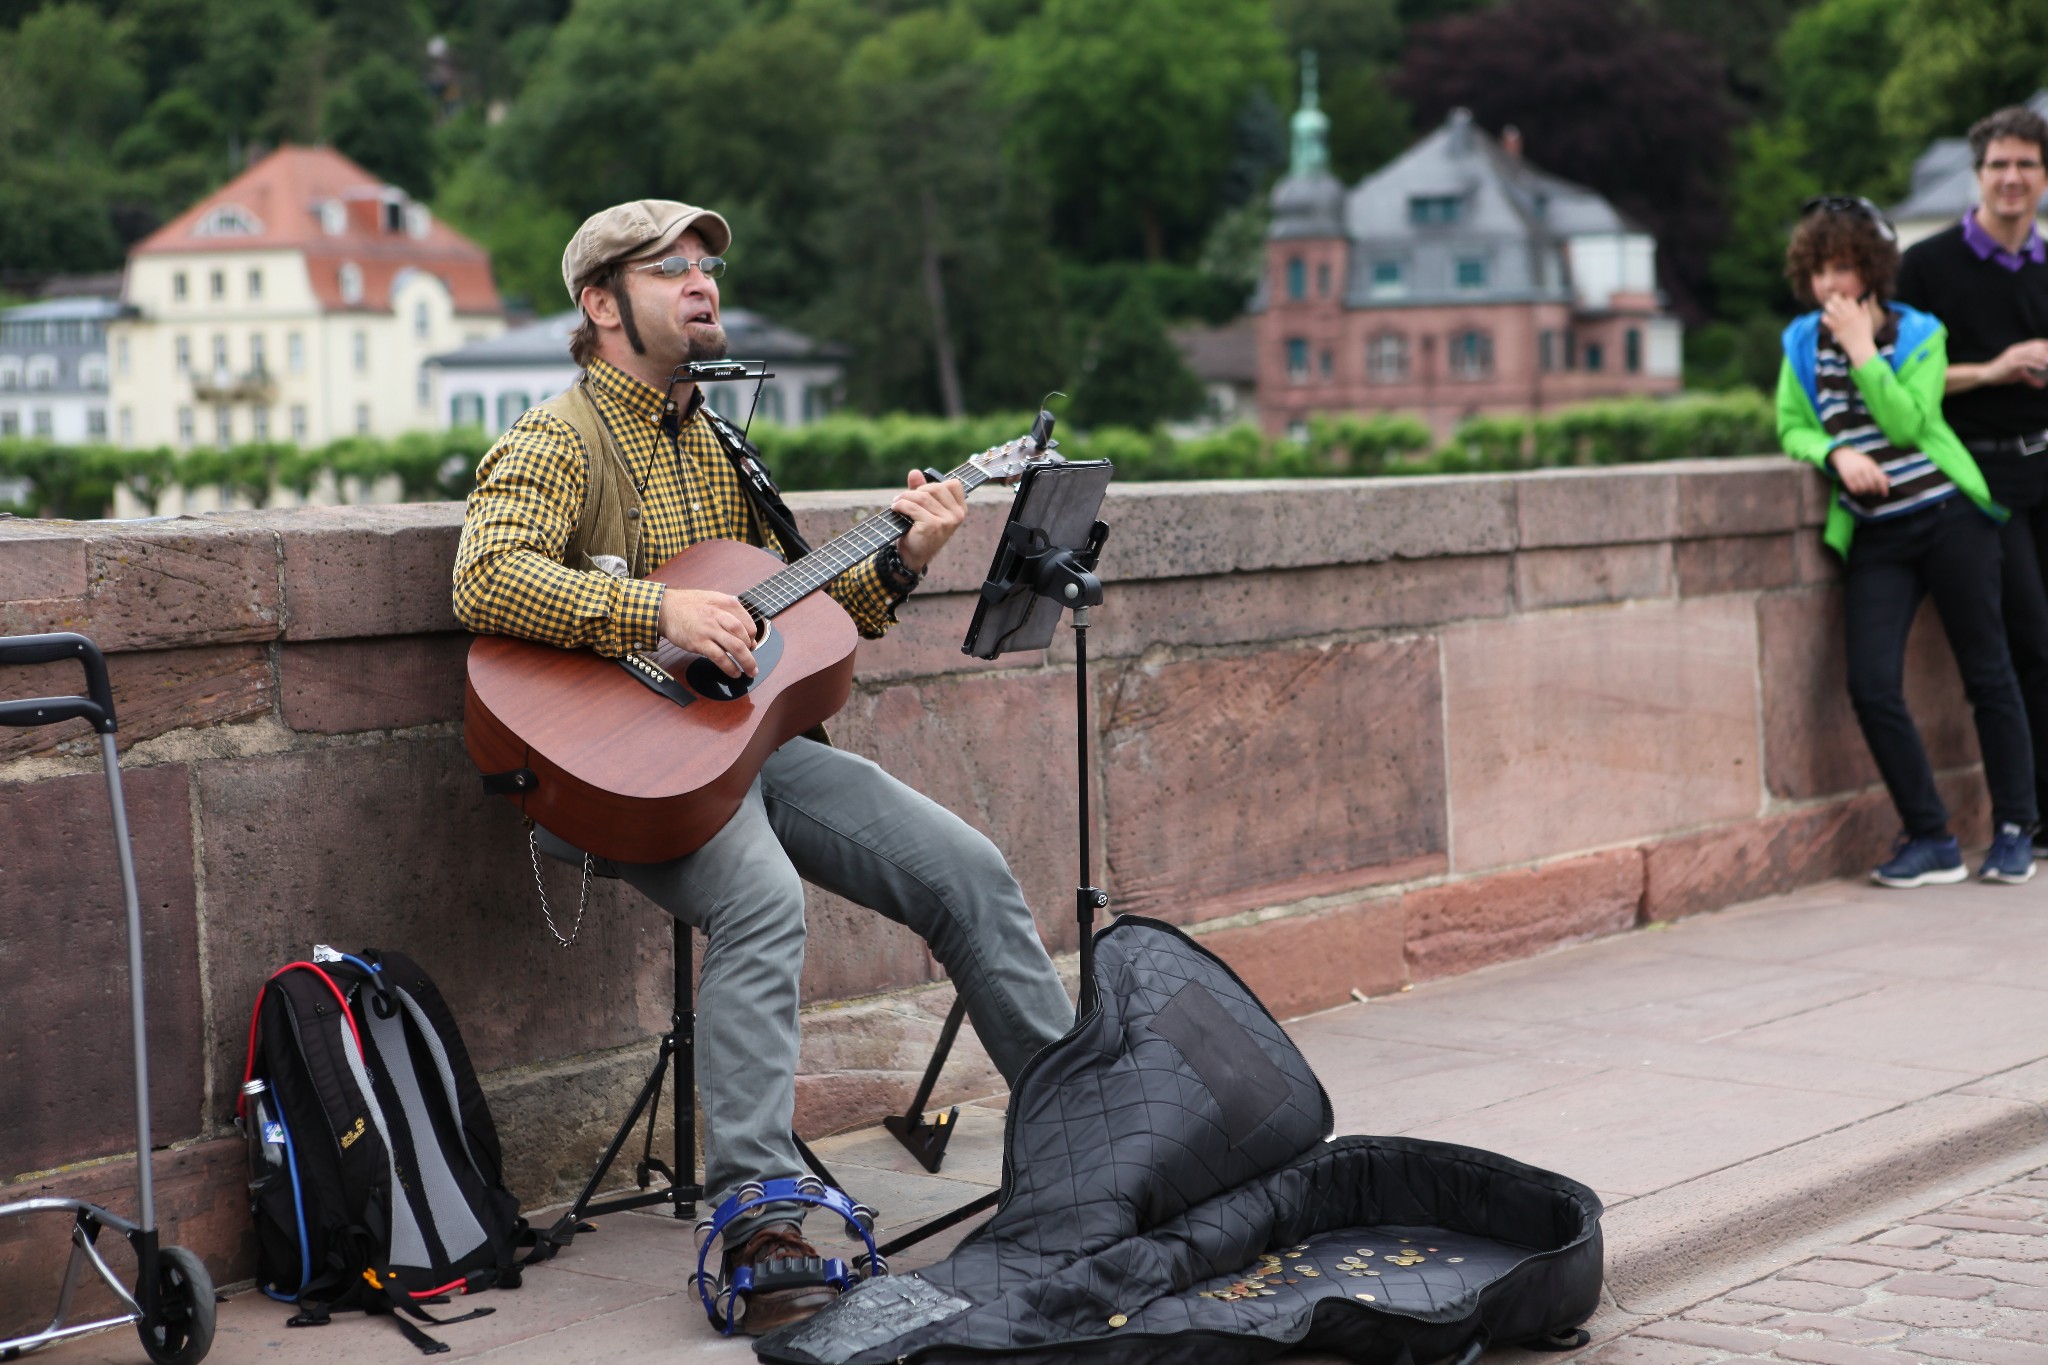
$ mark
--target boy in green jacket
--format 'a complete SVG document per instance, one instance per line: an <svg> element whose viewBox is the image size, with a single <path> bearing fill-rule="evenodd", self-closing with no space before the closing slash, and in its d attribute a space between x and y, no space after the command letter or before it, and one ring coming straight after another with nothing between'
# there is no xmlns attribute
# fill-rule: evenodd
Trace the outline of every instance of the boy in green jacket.
<svg viewBox="0 0 2048 1365"><path fill-rule="evenodd" d="M1946 368L1945 330L1935 318L1889 299L1899 259L1893 228L1868 200L1831 196L1808 202L1788 248L1786 276L1800 300L1816 307L1785 328L1777 401L1779 437L1787 453L1820 467L1837 484L1825 530L1826 543L1847 561L1845 596L1849 691L1859 723L1904 826L1891 857L1871 874L1883 886L1910 887L1963 880L1967 872L1903 691L1904 656L1911 624L1924 596L1933 595L1974 712L1997 833L1979 875L1986 882L2023 883L2034 874L2030 835L2037 820L2031 741L2000 612L2001 549L1997 528L2007 513L1992 499L1975 461L1943 420L1941 406Z"/></svg>

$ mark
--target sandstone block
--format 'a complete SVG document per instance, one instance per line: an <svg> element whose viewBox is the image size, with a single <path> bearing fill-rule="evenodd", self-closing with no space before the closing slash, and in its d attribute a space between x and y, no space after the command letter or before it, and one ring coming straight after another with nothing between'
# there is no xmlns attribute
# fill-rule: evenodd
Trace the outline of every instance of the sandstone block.
<svg viewBox="0 0 2048 1365"><path fill-rule="evenodd" d="M1632 1338L1623 1338L1606 1345L1585 1357L1590 1365L1697 1365L1717 1358L1717 1353L1707 1348L1666 1341Z"/></svg>
<svg viewBox="0 0 2048 1365"><path fill-rule="evenodd" d="M1809 473L1787 462L1760 460L1733 461L1693 461L1671 467L1678 472L1679 534L1686 538L1756 535L1790 531L1801 525L1802 483Z"/></svg>
<svg viewBox="0 0 2048 1365"><path fill-rule="evenodd" d="M1887 799L1880 793L1867 793L1831 804L1653 842L1645 847L1645 919L1666 921L1786 891L1828 877L1858 875L1881 860L1899 823Z"/></svg>
<svg viewBox="0 0 2048 1365"><path fill-rule="evenodd" d="M1105 578L1117 582L1320 565L1510 552L1516 545L1514 481L1509 477L1451 476L1410 478L1250 481L1135 484L1112 488L1102 516L1114 529L1102 559ZM1213 496L1226 488L1229 498Z"/></svg>
<svg viewBox="0 0 2048 1365"><path fill-rule="evenodd" d="M124 751L145 740L174 730L231 724L267 713L272 703L271 670L266 645L234 645L221 647L159 650L109 656L107 663L118 725L117 744ZM34 729L0 730L0 758L43 752L59 752L98 760L98 735L83 722ZM42 695L82 695L86 689L82 670L74 663L0 668L0 699Z"/></svg>
<svg viewBox="0 0 2048 1365"><path fill-rule="evenodd" d="M1863 1263L1826 1260L1804 1262L1779 1273L1779 1279L1807 1281L1844 1287L1862 1289L1886 1279L1892 1273L1886 1268ZM1914 1292L1900 1290L1893 1292Z"/></svg>
<svg viewBox="0 0 2048 1365"><path fill-rule="evenodd" d="M1765 1305L1743 1304L1722 1300L1714 1300L1687 1310L1682 1316L1692 1321L1737 1325L1750 1325L1781 1317L1781 1310Z"/></svg>
<svg viewBox="0 0 2048 1365"><path fill-rule="evenodd" d="M1090 659L1134 658L1153 646L1204 646L1271 643L1384 627L1503 616L1510 610L1509 558L1498 554L1414 561L1400 561L1112 584L1103 605L1090 614ZM1053 662L1071 667L1073 633L1063 626L1047 655Z"/></svg>
<svg viewBox="0 0 2048 1365"><path fill-rule="evenodd" d="M1674 591L1673 547L1667 542L1521 551L1515 557L1515 600L1522 611L1641 598L1670 597Z"/></svg>
<svg viewBox="0 0 2048 1365"><path fill-rule="evenodd" d="M1681 594L1688 597L1734 592L1758 591L1789 586L1799 581L1794 533L1717 537L1680 541L1675 548L1676 575Z"/></svg>
<svg viewBox="0 0 2048 1365"><path fill-rule="evenodd" d="M1419 875L1443 866L1444 815L1441 710L1435 640L1405 639L1126 667L1108 687L1103 710L1102 778L1108 811L1107 884L1117 909L1183 922Z"/></svg>
<svg viewBox="0 0 2048 1365"><path fill-rule="evenodd" d="M1637 467L1591 470L1546 470L1521 476L1516 482L1516 504L1519 544L1523 550L1547 547L1608 546L1623 542L1656 542L1670 539L1678 533L1678 480L1664 469Z"/></svg>
<svg viewBox="0 0 2048 1365"><path fill-rule="evenodd" d="M1996 1287L1996 1282L1982 1278L1950 1274L1901 1274L1885 1286L1887 1291L1894 1294L1921 1296L1962 1300L1973 1300L1981 1298Z"/></svg>
<svg viewBox="0 0 2048 1365"><path fill-rule="evenodd" d="M1761 803L1756 700L1757 641L1752 609L1741 599L1707 599L1672 603L1645 603L1455 627L1443 632L1454 867L1462 872L1533 860L1723 819L1753 817ZM1530 799L1533 792L1571 793L1569 799Z"/></svg>
<svg viewBox="0 0 2048 1365"><path fill-rule="evenodd" d="M459 629L452 608L452 575L463 510L460 503L404 503L295 509L237 514L276 527L282 559L287 613L286 636L295 640L442 632Z"/></svg>
<svg viewBox="0 0 2048 1365"><path fill-rule="evenodd" d="M1940 1298L1909 1296L1894 1296L1879 1302L1865 1304L1856 1311L1859 1316L1876 1321L1893 1322L1926 1329L1964 1329L1983 1328L1998 1320L1999 1310L1991 1306Z"/></svg>
<svg viewBox="0 0 2048 1365"><path fill-rule="evenodd" d="M0 1016L0 1070L8 1097L0 1109L0 1178L133 1150L136 1136L124 901L105 782L93 773L0 788L0 923L8 926L0 947ZM124 771L123 781L143 927L144 990L149 1032L153 1140L161 1145L188 1139L200 1133L202 1076L200 996L187 770L178 765Z"/></svg>
<svg viewBox="0 0 2048 1365"><path fill-rule="evenodd" d="M1954 1264L1954 1258L1933 1251L1877 1246L1867 1242L1831 1248L1826 1253L1831 1259L1859 1261L1911 1270L1932 1271L1942 1269Z"/></svg>
<svg viewBox="0 0 2048 1365"><path fill-rule="evenodd" d="M2040 1365L2042 1353L2038 1346L2018 1342L1926 1335L1918 1335L1912 1341L1913 1353L1938 1360L1970 1361L1974 1365Z"/></svg>
<svg viewBox="0 0 2048 1365"><path fill-rule="evenodd" d="M2048 1261L2048 1239L2010 1234L1970 1233L1952 1237L1943 1249L1957 1257L1995 1259L2021 1262Z"/></svg>
<svg viewBox="0 0 2048 1365"><path fill-rule="evenodd" d="M72 536L18 534L10 528L0 529L0 595L0 599L10 602L81 597L88 589L86 544L83 538Z"/></svg>
<svg viewBox="0 0 2048 1365"><path fill-rule="evenodd" d="M291 643L279 655L280 702L285 723L300 732L334 734L381 729L394 729L462 719L465 663L472 636L454 633Z"/></svg>
<svg viewBox="0 0 2048 1365"><path fill-rule="evenodd" d="M1404 920L1400 897L1385 896L1314 913L1277 918L1252 925L1230 927L1201 934L1201 945L1225 960L1277 1018L1286 1019L1346 1002L1354 990L1369 997L1396 992L1408 981L1404 953Z"/></svg>
<svg viewBox="0 0 2048 1365"><path fill-rule="evenodd" d="M159 524L112 523L86 536L88 582L85 595L37 602L0 602L0 634L79 630L108 652L269 639L277 635L281 617L275 536L265 530L183 518Z"/></svg>
<svg viewBox="0 0 2048 1365"><path fill-rule="evenodd" d="M1863 1302L1865 1297L1861 1291L1820 1283L1779 1280L1771 1280L1738 1288L1727 1296L1738 1302L1749 1302L1808 1312L1832 1312Z"/></svg>
<svg viewBox="0 0 2048 1365"><path fill-rule="evenodd" d="M242 1069L248 1017L258 989L271 971L322 941L352 951L365 946L405 951L422 965L445 993L480 1071L634 1042L664 1027L669 1010L672 927L669 917L620 883L595 880L575 952L562 952L544 925L524 830L511 803L484 794L458 740L438 739L333 748L211 762L198 769L207 919L215 1121L225 1122ZM578 875L572 868L543 859L555 919L566 933L577 917ZM506 992L507 981L534 982L536 988Z"/></svg>
<svg viewBox="0 0 2048 1365"><path fill-rule="evenodd" d="M1634 925L1642 896L1642 860L1636 849L1622 849L1528 869L1518 869L1406 892L1401 898L1407 923L1407 960L1415 980L1430 980L1529 955L1556 944L1619 931Z"/></svg>
<svg viewBox="0 0 2048 1365"><path fill-rule="evenodd" d="M1871 1323L1847 1317L1794 1314L1781 1317L1773 1324L1774 1330L1788 1334L1813 1332L1830 1340L1862 1344L1873 1344L1896 1340L1906 1335L1906 1329L1899 1325Z"/></svg>
<svg viewBox="0 0 2048 1365"><path fill-rule="evenodd" d="M1798 480L1800 492L1800 521L1803 526L1818 528L1824 526L1838 486L1832 478L1817 467L1807 466L1802 463L1793 465L1802 474Z"/></svg>

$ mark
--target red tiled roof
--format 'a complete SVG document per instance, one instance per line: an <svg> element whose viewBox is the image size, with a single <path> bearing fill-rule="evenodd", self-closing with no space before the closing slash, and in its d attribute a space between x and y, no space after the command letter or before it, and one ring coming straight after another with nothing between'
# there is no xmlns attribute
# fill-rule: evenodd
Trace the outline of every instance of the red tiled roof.
<svg viewBox="0 0 2048 1365"><path fill-rule="evenodd" d="M411 201L332 148L287 146L277 149L134 246L132 255L289 249L304 253L313 288L323 308L389 310L392 281L405 268L424 270L442 279L450 289L458 314L499 313L502 307L491 276L488 252L446 224L432 219L422 237L384 228L382 206L388 200ZM257 231L195 236L194 228L223 205L238 208L254 221ZM341 295L340 266L354 262L364 277L360 303L345 304ZM324 230L319 206L338 200L346 211L345 230L335 235Z"/></svg>

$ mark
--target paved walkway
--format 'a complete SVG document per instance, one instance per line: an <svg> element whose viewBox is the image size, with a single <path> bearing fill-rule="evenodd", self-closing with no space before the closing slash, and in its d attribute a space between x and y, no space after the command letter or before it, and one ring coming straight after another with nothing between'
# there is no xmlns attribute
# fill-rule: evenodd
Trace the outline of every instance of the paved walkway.
<svg viewBox="0 0 2048 1365"><path fill-rule="evenodd" d="M2048 1178L2023 1178L2048 1162L2048 878L2023 888L1964 886L1895 893L1848 882L1622 935L1294 1021L1288 1027L1332 1095L1339 1133L1404 1133L1482 1145L1592 1184L1607 1202L1608 1285L1587 1358L1602 1365L1697 1365L1734 1356L1841 1365L1895 1365L1934 1359L2001 1365L2048 1361ZM446 1329L453 1357L498 1362L747 1361L746 1344L713 1337L683 1286L691 1234L668 1217L616 1215L513 1293L489 1295L493 1317ZM925 1177L879 1129L838 1136L818 1146L843 1181L899 1227L964 1201L998 1179L1001 1099L966 1108L942 1178ZM357 1321L287 1333L282 1307L245 1292L222 1306L216 1365L412 1358L391 1326ZM139 1360L132 1335L68 1344L43 1358L62 1363ZM897 1260L904 1270L944 1252L943 1239ZM1504 1350L1489 1361L1559 1360Z"/></svg>

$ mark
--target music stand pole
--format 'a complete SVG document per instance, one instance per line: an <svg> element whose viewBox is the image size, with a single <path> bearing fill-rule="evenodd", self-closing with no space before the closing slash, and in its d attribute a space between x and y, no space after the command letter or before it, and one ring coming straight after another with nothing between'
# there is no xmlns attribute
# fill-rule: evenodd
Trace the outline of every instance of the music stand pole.
<svg viewBox="0 0 2048 1365"><path fill-rule="evenodd" d="M1096 912L1108 905L1108 893L1092 884L1090 840L1089 765L1089 698L1087 650L1088 605L1084 602L1072 608L1072 625L1075 633L1076 725L1079 878L1076 895L1076 913L1079 936L1079 978L1077 1017L1086 1014L1095 1002L1093 973L1094 937L1093 927Z"/></svg>

